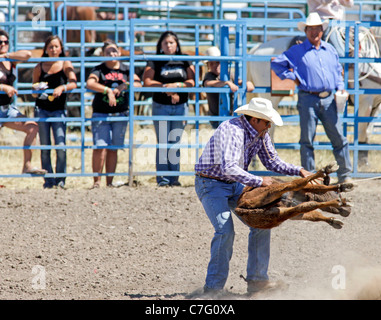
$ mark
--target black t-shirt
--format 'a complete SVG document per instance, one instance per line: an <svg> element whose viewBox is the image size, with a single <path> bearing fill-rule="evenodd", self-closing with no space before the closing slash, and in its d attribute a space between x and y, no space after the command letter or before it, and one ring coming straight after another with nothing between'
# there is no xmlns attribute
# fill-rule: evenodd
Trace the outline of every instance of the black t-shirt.
<svg viewBox="0 0 381 320"><path fill-rule="evenodd" d="M219 116L219 93L207 93L207 98L209 109L209 115ZM204 77L203 82L203 86L206 87L205 85L205 81L210 81L219 80L219 76L211 72L207 72Z"/></svg>
<svg viewBox="0 0 381 320"><path fill-rule="evenodd" d="M119 69L109 69L104 62L94 68L90 73L97 76L99 80L99 83L113 89L120 85L120 84L128 82L129 78L129 67L121 62ZM129 91L124 89L118 97L116 97L117 101L117 105L114 107L109 106L109 100L107 94L100 93L96 93L92 104L93 108L93 112L104 113L114 113L126 111L129 109Z"/></svg>
<svg viewBox="0 0 381 320"><path fill-rule="evenodd" d="M209 109L209 115L218 116L219 116L220 93L207 93L207 98ZM220 80L220 76L208 71L205 75L203 81L203 86L206 87L205 85L205 81L209 81ZM233 114L233 102L234 96L231 92L229 95L230 103L230 113Z"/></svg>
<svg viewBox="0 0 381 320"><path fill-rule="evenodd" d="M187 79L187 69L190 65L188 61L148 61L147 66L151 67L155 71L154 80L158 81L164 84L170 83L181 82L185 82ZM153 101L162 104L168 105L172 105L171 98L164 92L153 92ZM181 92L183 93L178 93L180 97L178 104L182 104L188 101L188 92Z"/></svg>
<svg viewBox="0 0 381 320"><path fill-rule="evenodd" d="M14 68L12 64L12 70L8 70L4 67L3 63L0 69L0 84L4 84L8 85L13 86L13 82L15 81ZM0 106L11 104L13 100L13 97L10 98L7 94L3 93L5 94L0 94Z"/></svg>
<svg viewBox="0 0 381 320"><path fill-rule="evenodd" d="M39 78L39 82L48 82L48 89L54 89L61 85L67 84L67 77L63 69L56 73L52 74L47 73L43 70L41 65L41 74ZM53 100L54 101L50 101L46 98L41 100L41 94L36 100L36 105L42 109L50 111L64 110L66 106L66 102L67 94L63 93L58 97Z"/></svg>

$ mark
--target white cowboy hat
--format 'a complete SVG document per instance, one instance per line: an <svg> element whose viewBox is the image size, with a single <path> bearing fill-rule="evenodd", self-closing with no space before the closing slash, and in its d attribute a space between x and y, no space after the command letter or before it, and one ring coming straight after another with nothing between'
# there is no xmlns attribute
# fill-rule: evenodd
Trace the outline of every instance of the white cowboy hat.
<svg viewBox="0 0 381 320"><path fill-rule="evenodd" d="M300 31L304 32L306 26L315 26L322 25L323 31L326 30L329 24L329 22L328 20L322 21L318 13L317 12L313 12L311 13L310 13L306 20L306 22L298 22L297 26Z"/></svg>
<svg viewBox="0 0 381 320"><path fill-rule="evenodd" d="M213 47L209 47L205 52L205 56L221 56L221 53L218 47L212 46ZM210 61L206 60L204 62L205 64Z"/></svg>
<svg viewBox="0 0 381 320"><path fill-rule="evenodd" d="M218 47L212 46L213 47L209 47L205 52L205 55L208 56L221 56L221 53Z"/></svg>
<svg viewBox="0 0 381 320"><path fill-rule="evenodd" d="M269 121L278 126L283 126L283 122L281 117L278 112L274 109L270 100L262 98L254 98L250 100L249 104L244 105L235 110L235 113L241 114L245 114L256 118L263 119Z"/></svg>

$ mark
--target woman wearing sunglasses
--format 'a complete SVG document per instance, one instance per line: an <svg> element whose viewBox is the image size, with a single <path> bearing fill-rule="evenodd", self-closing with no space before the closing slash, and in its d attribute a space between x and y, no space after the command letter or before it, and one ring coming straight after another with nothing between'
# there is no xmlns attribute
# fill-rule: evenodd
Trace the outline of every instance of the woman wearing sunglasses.
<svg viewBox="0 0 381 320"><path fill-rule="evenodd" d="M27 50L21 50L14 52L8 52L9 48L9 36L7 32L3 30L0 30L0 58L11 59L0 61L0 119L3 121L7 118L20 118L25 117L13 104L14 99L17 94L17 90L12 86L15 79L14 69L16 64L28 60L31 56L31 52ZM10 122L0 122L0 127L4 126L14 130L25 132L26 136L24 140L24 146L31 146L34 142L38 131L38 127L37 123L33 121L19 122L15 122ZM24 159L22 173L45 174L46 170L35 168L32 167L32 149L23 149Z"/></svg>

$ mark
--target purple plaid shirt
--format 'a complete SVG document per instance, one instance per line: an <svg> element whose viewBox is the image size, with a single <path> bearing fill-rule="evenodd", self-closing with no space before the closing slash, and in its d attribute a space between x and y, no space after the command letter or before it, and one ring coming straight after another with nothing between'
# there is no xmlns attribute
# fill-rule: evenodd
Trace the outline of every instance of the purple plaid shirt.
<svg viewBox="0 0 381 320"><path fill-rule="evenodd" d="M263 179L260 177L247 172L250 162L256 154L263 164L268 170L282 174L289 175L299 175L301 167L289 164L280 159L273 145L269 134L267 132L264 137L259 137L258 133L249 123L243 115L224 122L218 127L206 146L198 162L195 166L196 173L201 173L226 180L239 182L245 185L256 187L261 186Z"/></svg>

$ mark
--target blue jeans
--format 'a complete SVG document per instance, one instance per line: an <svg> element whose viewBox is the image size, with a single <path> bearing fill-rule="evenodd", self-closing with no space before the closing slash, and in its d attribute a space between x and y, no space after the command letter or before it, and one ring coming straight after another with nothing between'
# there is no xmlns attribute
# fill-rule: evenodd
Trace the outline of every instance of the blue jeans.
<svg viewBox="0 0 381 320"><path fill-rule="evenodd" d="M23 115L21 113L15 106L11 105L6 105L4 106L0 106L0 118L16 118ZM4 122L1 122L0 125L0 129L2 125L3 127Z"/></svg>
<svg viewBox="0 0 381 320"><path fill-rule="evenodd" d="M154 121L154 125L158 144L169 144L180 143L184 128L183 121ZM167 148L158 148L156 151L156 169L158 172L163 171L180 171L180 148L175 148L170 146ZM152 116L185 116L186 104L174 105L164 105L154 102L152 104ZM164 182L170 184L178 181L179 177L177 176L157 176L157 183Z"/></svg>
<svg viewBox="0 0 381 320"><path fill-rule="evenodd" d="M233 251L233 244L235 235L233 221L231 214L235 210L238 199L244 186L238 182L229 184L212 179L196 176L195 181L195 189L207 215L213 226L215 231L211 244L211 257L208 266L205 287L210 289L221 290L224 286L228 277L229 269L229 264ZM250 228L248 243L247 280L268 280L268 269L270 254L270 237L271 233L270 229L260 229Z"/></svg>
<svg viewBox="0 0 381 320"><path fill-rule="evenodd" d="M102 120L100 121L93 120L92 125L93 144L98 147L115 146L121 146L121 149L124 144L126 129L127 129L128 121L106 121ZM114 114L101 113L93 112L92 117L94 119L98 118L113 117L127 117L129 114L130 113L127 111Z"/></svg>
<svg viewBox="0 0 381 320"><path fill-rule="evenodd" d="M343 135L342 124L339 118L333 92L327 98L320 98L317 96L299 90L297 107L299 112L301 133L300 134L300 144L301 164L307 171L315 171L315 163L313 143L316 134L316 130L319 119L320 120L331 143L333 148L333 154L339 166L337 173L340 180L350 176L352 170L349 151L349 145L345 136Z"/></svg>
<svg viewBox="0 0 381 320"><path fill-rule="evenodd" d="M60 146L65 146L66 142L66 110L48 111L37 107L35 115L38 117L43 118L51 117L62 118L62 122L38 122L40 141L41 145L52 145L51 136L51 130L53 135L55 145ZM56 149L56 173L66 173L66 149ZM48 173L53 173L53 170L51 160L51 150L41 150L41 165L43 169L47 170ZM55 178L44 178L44 188L50 188L59 184L60 182L65 183L65 177L59 177Z"/></svg>

